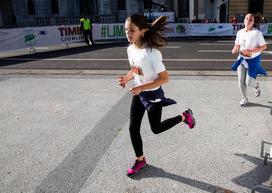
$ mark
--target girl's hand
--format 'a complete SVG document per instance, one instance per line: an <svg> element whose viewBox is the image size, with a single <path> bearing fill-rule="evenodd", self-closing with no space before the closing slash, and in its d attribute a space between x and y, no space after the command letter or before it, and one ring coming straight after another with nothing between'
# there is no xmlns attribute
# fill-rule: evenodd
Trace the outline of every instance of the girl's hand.
<svg viewBox="0 0 272 193"><path fill-rule="evenodd" d="M244 51L243 49L240 53L245 56L247 57L251 57L252 53L252 50L246 49Z"/></svg>
<svg viewBox="0 0 272 193"><path fill-rule="evenodd" d="M237 54L239 52L239 48L234 47L232 50L232 54Z"/></svg>
<svg viewBox="0 0 272 193"><path fill-rule="evenodd" d="M239 52L240 46L239 45L235 45L232 50L232 54L237 54Z"/></svg>
<svg viewBox="0 0 272 193"><path fill-rule="evenodd" d="M118 79L118 83L123 89L125 87L127 80L126 82L126 77L124 76L120 76Z"/></svg>
<svg viewBox="0 0 272 193"><path fill-rule="evenodd" d="M143 90L142 91L142 86L137 86L130 88L130 92L134 95L139 95Z"/></svg>

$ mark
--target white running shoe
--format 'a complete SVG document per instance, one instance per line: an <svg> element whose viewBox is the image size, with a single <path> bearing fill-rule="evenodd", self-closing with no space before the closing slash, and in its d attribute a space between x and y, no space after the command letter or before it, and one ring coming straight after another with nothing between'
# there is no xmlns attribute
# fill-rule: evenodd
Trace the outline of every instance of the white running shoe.
<svg viewBox="0 0 272 193"><path fill-rule="evenodd" d="M254 92L256 97L259 97L261 92L259 82L255 83L257 84L256 88L254 88Z"/></svg>
<svg viewBox="0 0 272 193"><path fill-rule="evenodd" d="M243 97L240 102L240 106L243 107L245 107L248 102L248 99L245 97Z"/></svg>

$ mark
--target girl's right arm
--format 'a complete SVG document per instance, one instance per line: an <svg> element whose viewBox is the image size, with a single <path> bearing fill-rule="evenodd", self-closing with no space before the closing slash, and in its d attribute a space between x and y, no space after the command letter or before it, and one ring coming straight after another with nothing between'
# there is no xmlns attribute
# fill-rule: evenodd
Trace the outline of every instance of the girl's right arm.
<svg viewBox="0 0 272 193"><path fill-rule="evenodd" d="M125 87L126 83L133 79L134 75L133 77L133 71L131 70L127 73L128 74L124 76L120 76L118 79L118 83L123 89Z"/></svg>
<svg viewBox="0 0 272 193"><path fill-rule="evenodd" d="M240 47L241 46L237 44L233 47L232 52L232 54L237 54L239 51Z"/></svg>

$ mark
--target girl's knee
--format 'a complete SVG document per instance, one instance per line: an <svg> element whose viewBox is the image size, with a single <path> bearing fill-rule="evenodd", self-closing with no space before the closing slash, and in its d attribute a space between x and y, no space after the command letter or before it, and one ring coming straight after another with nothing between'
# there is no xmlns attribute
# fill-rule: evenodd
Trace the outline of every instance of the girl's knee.
<svg viewBox="0 0 272 193"><path fill-rule="evenodd" d="M156 129L155 127L151 127L151 131L155 134L159 134L159 130L156 126Z"/></svg>

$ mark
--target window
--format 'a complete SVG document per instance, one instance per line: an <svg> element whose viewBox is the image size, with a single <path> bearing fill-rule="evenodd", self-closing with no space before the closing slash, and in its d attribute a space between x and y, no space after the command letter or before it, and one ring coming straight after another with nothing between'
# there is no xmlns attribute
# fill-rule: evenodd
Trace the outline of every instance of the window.
<svg viewBox="0 0 272 193"><path fill-rule="evenodd" d="M189 18L190 4L189 0L179 0L178 3L178 18Z"/></svg>
<svg viewBox="0 0 272 193"><path fill-rule="evenodd" d="M58 14L59 12L59 7L58 0L51 0L51 5L52 13L54 14Z"/></svg>
<svg viewBox="0 0 272 193"><path fill-rule="evenodd" d="M118 10L126 10L126 0L118 0Z"/></svg>
<svg viewBox="0 0 272 193"><path fill-rule="evenodd" d="M144 9L152 9L152 0L144 0Z"/></svg>
<svg viewBox="0 0 272 193"><path fill-rule="evenodd" d="M263 4L264 6L263 0L249 0L249 12L255 14L263 14Z"/></svg>
<svg viewBox="0 0 272 193"><path fill-rule="evenodd" d="M80 14L84 14L89 15L91 14L91 3L90 5L91 2L87 0L79 0L80 10Z"/></svg>
<svg viewBox="0 0 272 193"><path fill-rule="evenodd" d="M35 5L33 1L32 0L28 0L27 4L28 12L29 15L35 15Z"/></svg>

